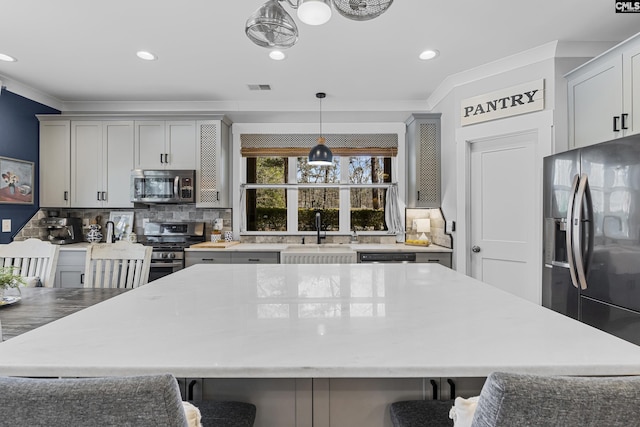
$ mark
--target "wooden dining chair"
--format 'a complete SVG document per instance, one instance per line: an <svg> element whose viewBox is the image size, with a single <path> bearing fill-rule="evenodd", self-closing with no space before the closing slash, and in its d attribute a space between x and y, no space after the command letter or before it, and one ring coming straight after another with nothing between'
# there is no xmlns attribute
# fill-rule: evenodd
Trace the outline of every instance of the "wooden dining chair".
<svg viewBox="0 0 640 427"><path fill-rule="evenodd" d="M118 241L114 243L100 243L92 244L87 248L84 285L85 288L135 288L148 282L150 267L152 247L125 241Z"/></svg>
<svg viewBox="0 0 640 427"><path fill-rule="evenodd" d="M32 278L34 283L39 280L43 287L53 287L57 265L59 252L60 247L49 242L33 238L22 241L15 241L8 244L0 245L0 266L5 267L14 267L19 275L25 278Z"/></svg>

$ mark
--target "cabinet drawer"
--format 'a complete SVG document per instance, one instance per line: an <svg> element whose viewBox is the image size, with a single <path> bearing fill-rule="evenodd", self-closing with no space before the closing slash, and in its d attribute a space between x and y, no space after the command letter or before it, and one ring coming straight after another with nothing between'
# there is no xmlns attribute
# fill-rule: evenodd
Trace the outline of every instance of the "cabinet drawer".
<svg viewBox="0 0 640 427"><path fill-rule="evenodd" d="M195 251L193 252L185 252L185 267L197 264L231 264L231 253L221 253L218 251Z"/></svg>
<svg viewBox="0 0 640 427"><path fill-rule="evenodd" d="M416 262L421 263L439 263L449 268L452 266L451 253L439 252L432 253L417 253L416 258Z"/></svg>
<svg viewBox="0 0 640 427"><path fill-rule="evenodd" d="M279 252L236 252L232 253L231 260L233 264L279 264Z"/></svg>

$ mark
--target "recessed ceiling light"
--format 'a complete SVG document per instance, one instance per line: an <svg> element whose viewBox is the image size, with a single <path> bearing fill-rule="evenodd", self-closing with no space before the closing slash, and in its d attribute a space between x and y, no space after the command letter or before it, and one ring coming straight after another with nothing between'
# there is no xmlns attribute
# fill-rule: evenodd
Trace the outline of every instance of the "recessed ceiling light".
<svg viewBox="0 0 640 427"><path fill-rule="evenodd" d="M421 53L420 52L419 58L422 60L429 60L434 58L438 56L440 52L434 49L429 49L431 50L426 50Z"/></svg>
<svg viewBox="0 0 640 427"><path fill-rule="evenodd" d="M156 60L157 58L153 53L146 51L138 51L136 54L139 58L144 60L151 61Z"/></svg>
<svg viewBox="0 0 640 427"><path fill-rule="evenodd" d="M13 57L5 54L0 53L0 60L8 62L15 62L17 61L16 58Z"/></svg>
<svg viewBox="0 0 640 427"><path fill-rule="evenodd" d="M269 53L269 57L274 60L278 61L283 60L286 58L286 54L283 52L278 50L274 50Z"/></svg>

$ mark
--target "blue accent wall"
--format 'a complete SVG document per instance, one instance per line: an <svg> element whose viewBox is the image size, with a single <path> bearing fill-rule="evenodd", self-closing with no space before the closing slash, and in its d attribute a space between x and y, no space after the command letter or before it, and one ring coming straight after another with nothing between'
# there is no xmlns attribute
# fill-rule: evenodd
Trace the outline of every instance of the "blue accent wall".
<svg viewBox="0 0 640 427"><path fill-rule="evenodd" d="M0 243L9 243L17 233L39 209L39 122L35 114L60 114L60 111L2 89L0 93L0 156L34 162L35 175L33 188L34 204L30 205L10 204L0 203L0 219L11 219L11 232L0 232Z"/></svg>

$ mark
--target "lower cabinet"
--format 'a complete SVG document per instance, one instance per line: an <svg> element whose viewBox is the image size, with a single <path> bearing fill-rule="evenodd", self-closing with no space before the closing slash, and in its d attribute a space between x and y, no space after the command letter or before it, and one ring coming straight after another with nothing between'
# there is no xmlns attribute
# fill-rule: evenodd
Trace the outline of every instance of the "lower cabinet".
<svg viewBox="0 0 640 427"><path fill-rule="evenodd" d="M84 279L85 265L86 251L82 250L83 251L60 251L59 254L55 278L54 287L63 288L80 288L84 287Z"/></svg>
<svg viewBox="0 0 640 427"><path fill-rule="evenodd" d="M392 425L389 413L390 404L397 401L431 399L450 400L457 396L467 397L478 396L486 378L435 378L254 378L222 378L178 379L184 398L194 398L196 407L199 400L235 400L253 403L258 407L255 425L284 427L307 426L324 427L345 426L387 427ZM440 425L451 420L447 418L436 423Z"/></svg>
<svg viewBox="0 0 640 427"><path fill-rule="evenodd" d="M196 264L231 264L231 253L216 251L185 251L185 268Z"/></svg>
<svg viewBox="0 0 640 427"><path fill-rule="evenodd" d="M277 264L279 263L279 252L231 252L209 251L187 251L185 254L185 268L195 264Z"/></svg>
<svg viewBox="0 0 640 427"><path fill-rule="evenodd" d="M421 263L438 263L443 265L449 268L452 268L452 254L447 252L423 252L416 254L416 262Z"/></svg>
<svg viewBox="0 0 640 427"><path fill-rule="evenodd" d="M279 264L279 252L235 252L231 254L231 262L234 264Z"/></svg>

